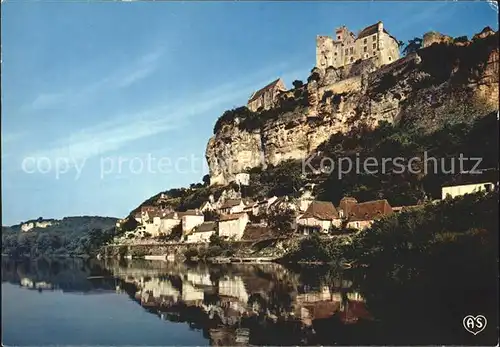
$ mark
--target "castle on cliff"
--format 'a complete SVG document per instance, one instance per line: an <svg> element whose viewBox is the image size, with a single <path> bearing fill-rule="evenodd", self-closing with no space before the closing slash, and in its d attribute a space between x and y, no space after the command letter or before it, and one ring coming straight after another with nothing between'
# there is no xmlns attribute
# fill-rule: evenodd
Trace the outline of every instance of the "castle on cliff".
<svg viewBox="0 0 500 347"><path fill-rule="evenodd" d="M399 48L397 39L388 33L380 20L378 23L369 26L360 31L357 36L348 30L347 26L342 26L336 29L335 33L335 37L325 36L317 36L316 43L316 67L320 69L325 69L331 66L335 68L340 68L353 63L359 60L372 59L377 66L386 65L400 58Z"/></svg>
<svg viewBox="0 0 500 347"><path fill-rule="evenodd" d="M357 36L349 30L346 26L342 26L336 29L335 33L335 37L325 36L317 36L316 41L316 68L323 72L329 68L350 70L350 66L356 62L366 60L370 60L373 67L378 68L384 65L392 63L400 58L398 40L385 30L383 24L380 20L378 23L369 26L360 31ZM263 88L253 93L247 102L247 106L251 111L256 112L269 109L275 106L279 95L287 90L283 81L279 78Z"/></svg>

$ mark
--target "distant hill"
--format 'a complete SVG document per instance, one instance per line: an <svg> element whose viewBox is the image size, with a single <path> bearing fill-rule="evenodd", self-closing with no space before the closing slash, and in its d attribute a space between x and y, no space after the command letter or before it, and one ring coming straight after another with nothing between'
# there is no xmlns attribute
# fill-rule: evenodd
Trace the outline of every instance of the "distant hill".
<svg viewBox="0 0 500 347"><path fill-rule="evenodd" d="M41 218L10 226L2 226L2 254L13 256L29 256L34 257L42 255L87 255L107 237L113 235L115 226L118 219L113 217L89 216L76 216L72 217L66 217L60 220L54 219L45 219Z"/></svg>

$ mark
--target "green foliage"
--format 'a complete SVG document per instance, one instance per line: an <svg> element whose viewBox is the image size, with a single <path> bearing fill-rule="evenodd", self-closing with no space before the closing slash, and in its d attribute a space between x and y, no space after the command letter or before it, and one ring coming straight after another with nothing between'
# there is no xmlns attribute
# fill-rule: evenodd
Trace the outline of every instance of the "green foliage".
<svg viewBox="0 0 500 347"><path fill-rule="evenodd" d="M286 262L313 262L336 263L340 262L343 258L343 253L346 248L346 246L342 238L331 238L315 233L301 240L298 248L285 256L283 260Z"/></svg>
<svg viewBox="0 0 500 347"><path fill-rule="evenodd" d="M292 82L292 86L293 85L295 89L299 89L300 88L304 86L302 85L304 85L302 81L298 80L296 80Z"/></svg>
<svg viewBox="0 0 500 347"><path fill-rule="evenodd" d="M498 121L494 112L484 117L478 119L473 123L459 123L446 125L443 129L430 134L410 127L395 126L388 123L380 123L375 130L360 126L345 134L335 134L318 148L325 157L332 158L336 164L340 158L350 158L353 164L358 157L361 164L368 157L375 158L379 165L377 174L358 174L353 170L339 179L338 166L332 173L323 176L325 180L318 187L319 199L338 203L343 196L354 196L359 202L386 198L392 206L413 205L425 201L428 197L441 198L441 186L446 185L483 181L497 180L494 171L480 175L468 175L460 174L459 159L461 152L465 158L483 158L478 169L497 167L498 149ZM386 161L385 174L382 170L383 158L399 158L404 158L401 162L407 167L409 158L420 157L421 173L412 173L407 170L401 173L394 172L394 163ZM441 171L441 158L445 158L446 170L450 167L451 160L455 160L456 169L454 175ZM476 163L473 161L464 161L463 170L471 170ZM321 156L310 161L312 168L320 168ZM424 154L425 150L428 158L437 158L437 161L428 160L424 167Z"/></svg>
<svg viewBox="0 0 500 347"><path fill-rule="evenodd" d="M207 174L203 176L202 180L205 186L209 186L210 184L210 178L209 174Z"/></svg>
<svg viewBox="0 0 500 347"><path fill-rule="evenodd" d="M116 218L83 216L84 217L67 217L46 228L34 228L27 232L19 232L17 226L2 229L2 253L14 257L28 256L33 257L57 255L77 256L78 255L95 255L101 245L112 240L115 234L114 226L117 220Z"/></svg>
<svg viewBox="0 0 500 347"><path fill-rule="evenodd" d="M220 215L219 213L215 211L208 210L204 212L203 211L204 217L204 221L218 221L220 217Z"/></svg>
<svg viewBox="0 0 500 347"><path fill-rule="evenodd" d="M191 247L192 248L188 248L184 253L184 255L188 260L194 257L198 257L199 256L199 252L197 248Z"/></svg>
<svg viewBox="0 0 500 347"><path fill-rule="evenodd" d="M250 116L250 118L253 114L254 113L245 106L231 110L225 111L221 117L216 121L213 132L215 134L221 130L223 125L228 124L232 124L234 121L236 117L242 118L243 119Z"/></svg>
<svg viewBox="0 0 500 347"><path fill-rule="evenodd" d="M415 39L408 40L408 42L402 51L403 55L407 55L411 53L415 52L421 48L423 43L423 39L418 37L413 38Z"/></svg>
<svg viewBox="0 0 500 347"><path fill-rule="evenodd" d="M249 185L246 189L247 197L251 197L258 199L274 196L285 196L283 195L297 196L301 187L305 184L305 178L302 174L302 160L287 160L280 163L276 166L269 166L264 172L260 169L253 169L251 172Z"/></svg>
<svg viewBox="0 0 500 347"><path fill-rule="evenodd" d="M278 209L271 209L267 217L268 221L268 226L274 231L281 235L286 235L291 233L293 229L292 230L295 217L295 213L293 210L289 209L282 210Z"/></svg>

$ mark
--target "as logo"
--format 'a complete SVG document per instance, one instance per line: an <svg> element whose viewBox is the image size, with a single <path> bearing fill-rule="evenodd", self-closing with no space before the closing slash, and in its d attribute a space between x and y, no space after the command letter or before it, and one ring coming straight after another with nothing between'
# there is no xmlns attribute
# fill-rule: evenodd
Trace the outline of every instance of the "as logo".
<svg viewBox="0 0 500 347"><path fill-rule="evenodd" d="M469 332L475 335L476 335L482 331L483 331L486 326L487 322L486 318L482 315L479 315L475 317L471 315L467 315L469 316L464 317L463 322L464 328Z"/></svg>

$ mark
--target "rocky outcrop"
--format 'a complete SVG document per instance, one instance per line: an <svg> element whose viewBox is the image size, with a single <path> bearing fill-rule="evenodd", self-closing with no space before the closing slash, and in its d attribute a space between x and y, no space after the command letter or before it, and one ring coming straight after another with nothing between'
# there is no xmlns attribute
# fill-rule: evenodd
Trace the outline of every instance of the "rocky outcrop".
<svg viewBox="0 0 500 347"><path fill-rule="evenodd" d="M498 33L487 35L475 36L472 41L455 43L441 40L408 56L376 70L367 62L341 70L328 69L323 73L313 70L307 84L299 88L282 93L279 107L251 116L235 117L221 123L207 145L206 156L210 171L211 184L226 184L234 179L234 175L253 167L275 165L286 159L301 159L306 157L335 133L343 133L360 124L375 128L382 120L418 128L422 131L432 131L449 122L470 121L498 109L498 94L499 72Z"/></svg>

